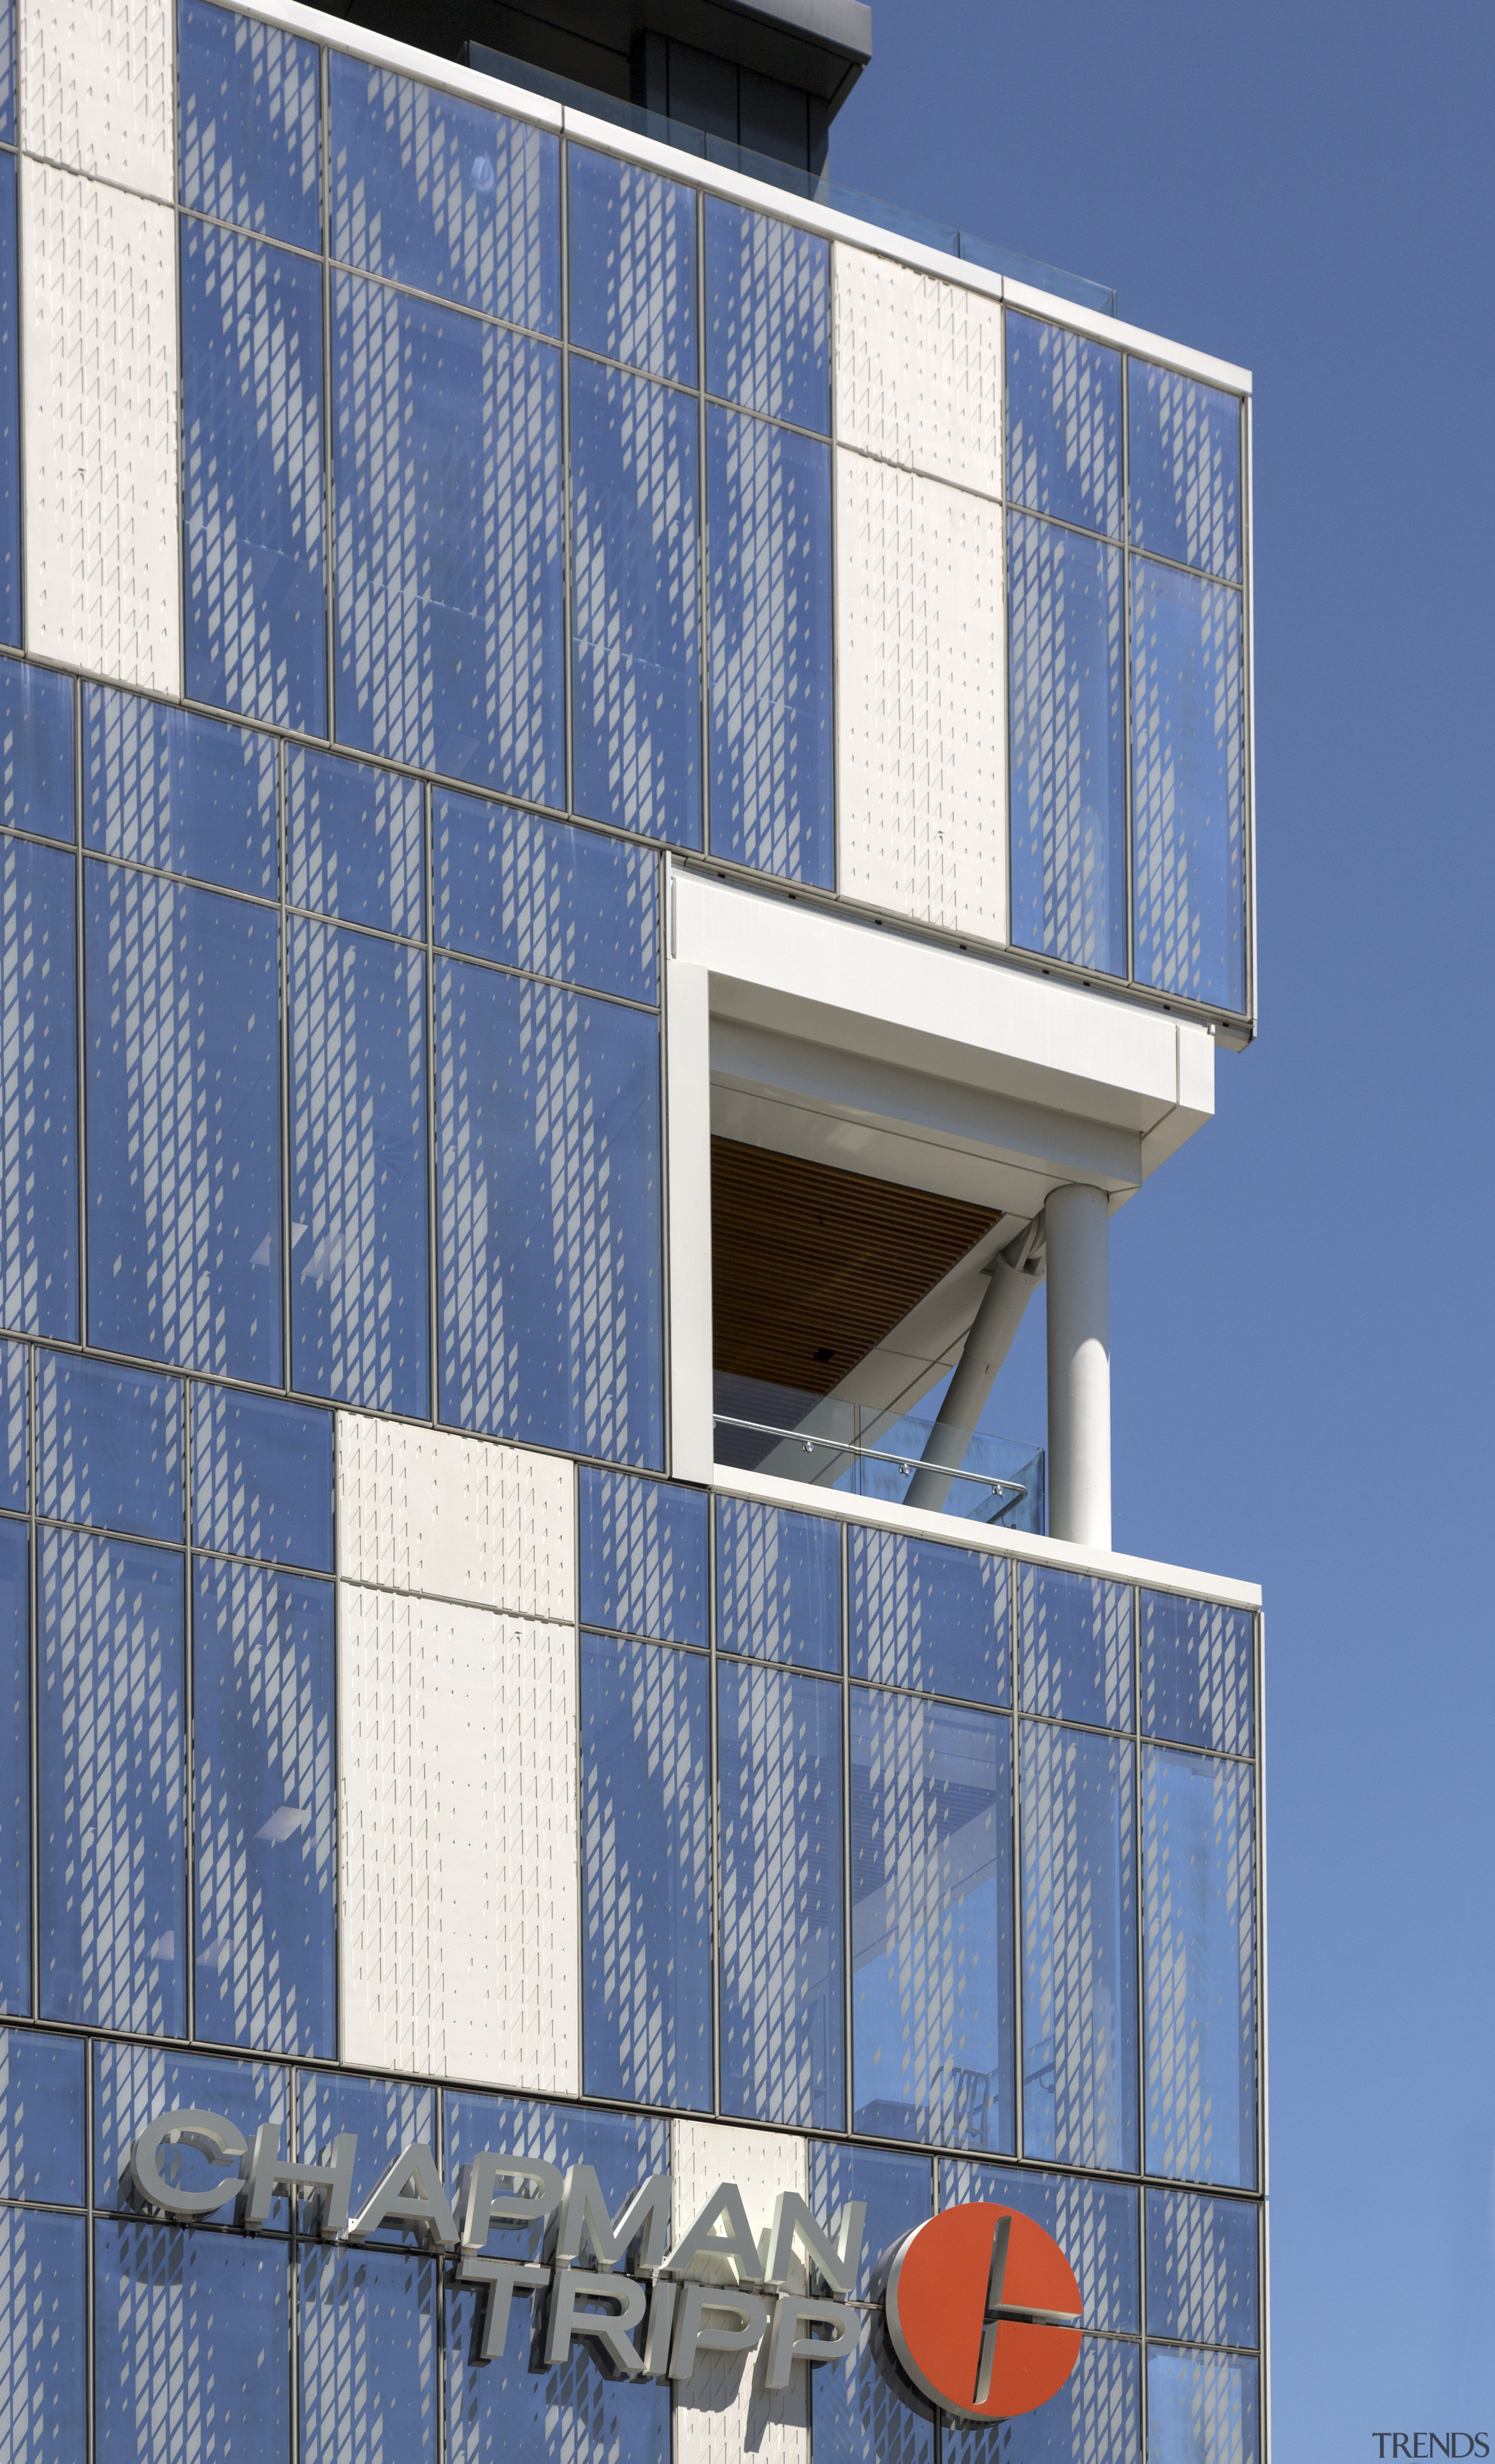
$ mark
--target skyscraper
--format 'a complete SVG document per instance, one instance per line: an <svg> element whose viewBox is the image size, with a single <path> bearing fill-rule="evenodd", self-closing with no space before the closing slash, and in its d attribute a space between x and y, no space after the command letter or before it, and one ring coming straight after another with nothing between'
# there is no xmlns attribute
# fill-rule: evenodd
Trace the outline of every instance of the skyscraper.
<svg viewBox="0 0 1495 2464"><path fill-rule="evenodd" d="M1108 1220L1214 1112L1216 1054L1253 1036L1249 378L1118 320L1110 293L837 189L830 123L872 48L862 0L561 0L318 17L285 0L15 0L0 77L0 1662L9 1713L0 1753L0 2453L69 2464L508 2464L1248 2461L1265 2449L1260 1594L1112 1549ZM979 2278L950 2277L958 2385L893 2333L889 2267L953 2208L989 2214ZM999 1436L1006 1350L1044 1286L1047 1442ZM1014 2358L1065 2333L1066 2376L1024 2409ZM1039 2297L1033 2226L1059 2247L1080 2309Z"/></svg>

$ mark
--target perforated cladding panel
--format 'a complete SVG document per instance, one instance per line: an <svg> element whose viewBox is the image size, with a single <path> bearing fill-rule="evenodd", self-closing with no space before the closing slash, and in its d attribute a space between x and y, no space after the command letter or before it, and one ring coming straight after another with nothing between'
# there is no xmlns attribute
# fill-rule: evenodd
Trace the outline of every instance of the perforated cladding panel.
<svg viewBox="0 0 1495 2464"><path fill-rule="evenodd" d="M451 2076L552 2096L579 2093L577 1716L574 1635L567 1628L341 1584L339 1595L343 2058L351 2063Z"/></svg>
<svg viewBox="0 0 1495 2464"><path fill-rule="evenodd" d="M26 151L100 180L106 180L170 203L174 170L172 14L170 0L22 0L20 14L20 143Z"/></svg>
<svg viewBox="0 0 1495 2464"><path fill-rule="evenodd" d="M838 441L905 470L922 473L993 497L1001 494L1001 311L995 299L853 249L838 246L834 252L836 423Z"/></svg>
<svg viewBox="0 0 1495 2464"><path fill-rule="evenodd" d="M169 209L70 173L24 161L21 167L26 571L29 647L35 652L131 684L175 694L182 691L178 522L178 360L173 214Z"/></svg>
<svg viewBox="0 0 1495 2464"><path fill-rule="evenodd" d="M693 2376L676 2391L674 2464L737 2464L748 2455L761 2464L808 2464L807 2368L795 2366L787 2391L772 2396L763 2389L766 2340L747 2367L741 2356L702 2357ZM761 2236L771 2224L775 2196L783 2189L807 2194L806 2141L795 2135L736 2128L715 2123L676 2120L671 2126L672 2190L677 2233L688 2229L720 2181L737 2182L754 2233Z"/></svg>
<svg viewBox="0 0 1495 2464"><path fill-rule="evenodd" d="M571 1620L575 1616L575 1479L570 1462L499 1443L340 1412L337 1442L339 1572L347 1580L478 1604L539 1618Z"/></svg>
<svg viewBox="0 0 1495 2464"><path fill-rule="evenodd" d="M1007 935L1007 829L1003 556L1000 509L982 497L837 450L837 573L840 885L852 899L990 942Z"/></svg>

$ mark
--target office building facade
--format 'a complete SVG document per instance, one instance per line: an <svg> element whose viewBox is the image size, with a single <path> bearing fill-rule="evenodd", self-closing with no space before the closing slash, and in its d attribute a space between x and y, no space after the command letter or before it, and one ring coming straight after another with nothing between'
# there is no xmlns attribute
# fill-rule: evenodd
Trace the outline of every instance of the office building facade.
<svg viewBox="0 0 1495 2464"><path fill-rule="evenodd" d="M1215 1055L1255 1033L1248 377L1119 321L1095 293L849 209L826 185L824 135L866 19L765 11L728 58L714 18L632 32L631 100L479 64L292 5L11 0L0 104L0 2453L27 2464L487 2464L1249 2461L1266 2447L1261 1598L1255 1588L1111 1549L1107 1221L1213 1112ZM866 2234L846 2285L763 2239L755 2300L835 2295L855 2318L834 2359L712 2349L673 2375L665 2327L556 2340L570 2168L592 2167L608 2217L668 2175L671 2248L730 2182L758 2241L788 2192L826 2233L858 2201ZM924 2219L978 2200L1042 2223L1079 2282L1080 2357L1059 2394L999 2425L940 2412L889 2355L878 2262ZM1047 1278L1047 1451L970 1439L1024 1307ZM609 2264L594 2234L575 2260L660 2293L664 2247ZM498 2335L493 2259L526 2265Z"/></svg>

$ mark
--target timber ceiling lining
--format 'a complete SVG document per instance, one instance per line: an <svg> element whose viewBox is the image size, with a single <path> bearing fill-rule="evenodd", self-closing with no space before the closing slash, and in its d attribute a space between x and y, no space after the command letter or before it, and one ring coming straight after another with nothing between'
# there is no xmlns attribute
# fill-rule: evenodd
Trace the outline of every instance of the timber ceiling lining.
<svg viewBox="0 0 1495 2464"><path fill-rule="evenodd" d="M816 1396L827 1394L1000 1220L999 1212L715 1136L712 1139L714 1339L715 1371L767 1381Z"/></svg>

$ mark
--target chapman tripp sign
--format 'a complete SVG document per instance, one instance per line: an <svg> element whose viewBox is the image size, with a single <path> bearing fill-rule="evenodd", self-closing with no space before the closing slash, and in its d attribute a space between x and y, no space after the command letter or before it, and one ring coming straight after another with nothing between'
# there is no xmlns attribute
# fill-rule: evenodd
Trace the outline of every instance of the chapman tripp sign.
<svg viewBox="0 0 1495 2464"><path fill-rule="evenodd" d="M850 2306L864 2250L865 2204L852 2201L827 2229L796 2192L779 2193L768 2229L755 2238L737 2185L722 2181L680 2239L671 2241L671 2175L651 2175L612 2216L594 2168L493 2149L474 2155L450 2196L429 2145L405 2146L356 2215L350 2214L357 2135L339 2134L323 2163L293 2163L281 2153L279 2125L262 2124L252 2145L227 2117L192 2107L159 2115L130 2144L127 2172L143 2206L169 2216L204 2218L234 2205L246 2231L264 2229L277 2195L308 2200L321 2238L357 2245L388 2225L407 2229L430 2250L452 2255L460 2282L487 2291L478 2358L503 2358L516 2296L545 2302L543 2362L563 2365L577 2340L587 2341L605 2365L629 2376L689 2381L702 2357L766 2351L763 2383L769 2391L787 2388L794 2366L848 2359L859 2339L859 2314ZM971 2205L931 2218L886 2255L887 2322L901 2366L912 2385L949 2409L974 2419L1006 2418L1046 2399L1066 2380L1081 2348L1079 2290L1062 2252L1033 2220L994 2205ZM222 2170L204 2188L182 2187L163 2169L163 2151L185 2143ZM486 2248L493 2229L527 2229L535 2257L494 2256ZM797 2290L814 2272L829 2296Z"/></svg>

